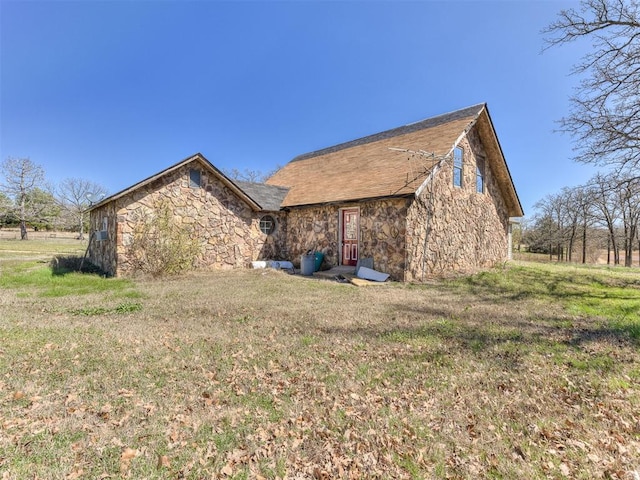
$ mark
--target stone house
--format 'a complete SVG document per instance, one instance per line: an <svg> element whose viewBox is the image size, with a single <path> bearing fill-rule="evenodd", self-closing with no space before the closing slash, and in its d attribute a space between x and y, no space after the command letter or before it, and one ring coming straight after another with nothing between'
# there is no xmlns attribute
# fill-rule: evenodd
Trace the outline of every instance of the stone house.
<svg viewBox="0 0 640 480"><path fill-rule="evenodd" d="M120 276L134 273L136 268L132 250L137 227L147 219L153 219L160 208L169 208L176 225L186 226L199 240L200 250L195 266L199 268L230 268L247 266L251 260L277 257L284 246L280 244L282 237L272 234L275 226L284 220L285 215L280 210L279 204L287 190L277 187L241 183L232 181L208 161L204 156L198 153L148 178L97 203L90 208L90 231L94 233L88 249L88 259L110 275Z"/></svg>
<svg viewBox="0 0 640 480"><path fill-rule="evenodd" d="M277 259L299 262L300 255L309 250L323 251L327 265L355 265L360 257L373 257L374 269L391 274L393 280L412 282L456 272L469 272L505 261L509 257L510 217L521 217L523 211L485 103L463 109L296 157L262 184L235 181L228 178L199 153L91 207L91 230L97 232L89 248L89 259L109 273L116 275L131 273L133 268L128 253L137 220L152 215L160 200L169 205L179 223L190 225L200 241L200 253L196 263L199 268L249 267L251 261Z"/></svg>

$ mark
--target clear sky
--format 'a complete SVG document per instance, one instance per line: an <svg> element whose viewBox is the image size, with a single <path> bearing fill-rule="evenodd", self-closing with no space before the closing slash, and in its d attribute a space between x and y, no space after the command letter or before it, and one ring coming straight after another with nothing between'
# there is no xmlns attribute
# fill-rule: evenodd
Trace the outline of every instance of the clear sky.
<svg viewBox="0 0 640 480"><path fill-rule="evenodd" d="M568 98L579 80L569 72L591 45L584 43L543 51L542 29L555 19L560 9L580 6L577 2L557 1L260 1L26 1L0 0L0 158L27 157L44 168L48 179L54 183L71 176L101 183L113 194L199 151L220 169L271 171L294 156L486 101L526 215L532 213L532 205L547 194L587 181L594 169L572 162L571 137L554 132L557 120L568 113Z"/></svg>

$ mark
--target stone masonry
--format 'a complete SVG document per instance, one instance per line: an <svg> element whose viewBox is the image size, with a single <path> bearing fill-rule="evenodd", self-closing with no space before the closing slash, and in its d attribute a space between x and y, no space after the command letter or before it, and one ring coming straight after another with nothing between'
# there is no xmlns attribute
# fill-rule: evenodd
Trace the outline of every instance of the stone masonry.
<svg viewBox="0 0 640 480"><path fill-rule="evenodd" d="M285 223L282 213L270 213L276 220L278 226L273 234L265 235L260 231L259 222L263 214L254 211L212 173L196 164L189 164L92 211L92 231L101 230L107 225L107 240L92 241L89 257L110 275L124 275L133 273L128 253L137 219L153 215L155 206L161 201L168 201L173 211L176 223L188 226L200 240L201 251L197 259L197 267L202 269L248 267L253 260L280 258L283 247L282 238ZM190 187L189 174L191 168L198 168L201 172L201 183L199 188Z"/></svg>
<svg viewBox="0 0 640 480"><path fill-rule="evenodd" d="M453 185L453 159L447 156L433 167L434 160L423 166L427 177L421 187L411 191L378 190L378 196L339 201L332 198L353 198L348 187L342 188L315 204L288 204L268 191L263 203L272 211L260 212L257 201L227 179L203 157L197 155L106 200L91 211L91 231L95 232L89 248L89 259L110 275L135 274L131 256L131 246L138 221L154 217L158 205L168 205L176 224L188 228L201 247L194 266L200 269L221 269L249 267L254 260L288 260L299 266L301 255L309 250L324 252L326 266L340 265L340 218L342 208L357 208L359 212L359 258L372 257L375 269L389 274L394 281L420 282L432 277L471 272L498 264L507 259L509 213L522 213L506 167L502 160L499 143L487 141L492 131L487 113L485 120L465 129L456 141L463 151L462 186ZM261 232L260 221L266 214L276 220L276 230L268 235ZM379 159L373 176L385 189L385 163ZM483 192L476 192L477 166L485 163ZM353 161L354 151L346 149L342 162ZM369 153L378 151L366 143ZM378 147L387 155L389 148ZM377 185L370 180L369 187ZM194 176L199 182L192 184Z"/></svg>
<svg viewBox="0 0 640 480"><path fill-rule="evenodd" d="M339 242L339 228L340 208L359 208L360 214L360 257L374 257L374 268L389 273L393 278L402 280L404 267L405 235L405 223L407 208L409 204L409 198L391 198L379 200L328 206L293 208L288 212L286 241L290 257L299 263L300 255L309 250L321 251L325 256L326 266L335 266L339 264L340 247Z"/></svg>
<svg viewBox="0 0 640 480"><path fill-rule="evenodd" d="M508 213L487 161L484 175L485 193L476 193L476 159L485 157L485 153L479 140L472 130L461 142L464 154L462 187L454 187L453 182L453 168L451 158L442 162L426 187L412 203L407 216L407 265L404 280L410 282L419 282L426 278L448 274L469 272L492 266L507 259Z"/></svg>

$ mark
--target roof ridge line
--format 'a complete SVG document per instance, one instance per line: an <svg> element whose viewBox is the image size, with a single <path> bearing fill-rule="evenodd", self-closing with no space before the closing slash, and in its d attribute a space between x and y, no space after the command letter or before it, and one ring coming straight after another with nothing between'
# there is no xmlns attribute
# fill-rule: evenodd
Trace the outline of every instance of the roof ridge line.
<svg viewBox="0 0 640 480"><path fill-rule="evenodd" d="M405 134L432 127L455 120L458 117L470 116L473 111L477 116L487 104L485 103L479 103L474 105L434 116L423 119L418 121L355 139L296 156L290 162L300 161L357 146Z"/></svg>

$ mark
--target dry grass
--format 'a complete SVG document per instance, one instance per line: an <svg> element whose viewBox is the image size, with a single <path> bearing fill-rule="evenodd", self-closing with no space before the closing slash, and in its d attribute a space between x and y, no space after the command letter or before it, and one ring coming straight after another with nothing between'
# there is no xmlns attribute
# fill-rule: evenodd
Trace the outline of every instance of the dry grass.
<svg viewBox="0 0 640 480"><path fill-rule="evenodd" d="M3 264L10 262L32 260L38 259L39 260L50 261L53 255L83 255L87 245L87 240L77 240L72 238L71 234L64 233L58 234L47 234L52 236L48 236L41 232L29 232L30 237L36 234L41 234L38 238L25 241L20 240L19 232L2 229L0 232L0 270Z"/></svg>
<svg viewBox="0 0 640 480"><path fill-rule="evenodd" d="M292 276L271 270L220 272L160 280L126 281L75 276L8 283L0 291L0 471L5 478L580 478L635 479L640 472L640 350L634 325L640 325L640 282L636 273L526 264L455 281L424 286L394 285L366 288ZM608 305L600 316L589 312L589 302L620 298L621 305ZM58 284L54 289L47 281L91 286L82 294ZM46 268L34 262L23 267L22 278Z"/></svg>

